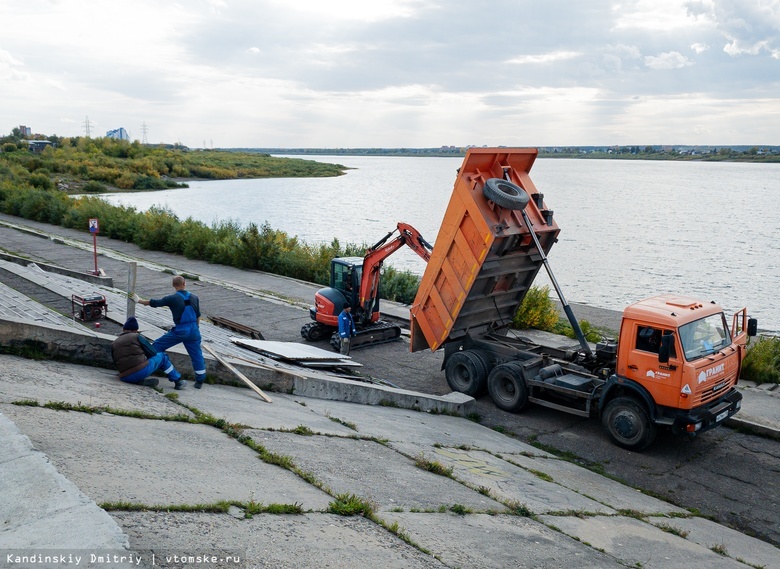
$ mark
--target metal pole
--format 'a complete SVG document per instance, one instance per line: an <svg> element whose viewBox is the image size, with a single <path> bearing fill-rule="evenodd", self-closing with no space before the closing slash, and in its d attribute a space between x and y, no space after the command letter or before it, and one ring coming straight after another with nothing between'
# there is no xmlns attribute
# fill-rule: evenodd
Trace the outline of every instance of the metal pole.
<svg viewBox="0 0 780 569"><path fill-rule="evenodd" d="M554 275L529 218L524 208L521 212L536 247L542 259L545 268L562 304L565 313L583 350L592 358L593 354L586 340L578 322L565 298L561 289Z"/></svg>
<svg viewBox="0 0 780 569"><path fill-rule="evenodd" d="M94 275L97 276L99 275L98 267L97 252L96 237L97 237L96 233L93 233L93 240L94 262L95 271L94 269Z"/></svg>
<svg viewBox="0 0 780 569"><path fill-rule="evenodd" d="M127 289L128 295L130 295L135 292L137 272L137 262L128 262L128 282ZM136 303L128 296L127 301L126 318L136 315L135 314Z"/></svg>

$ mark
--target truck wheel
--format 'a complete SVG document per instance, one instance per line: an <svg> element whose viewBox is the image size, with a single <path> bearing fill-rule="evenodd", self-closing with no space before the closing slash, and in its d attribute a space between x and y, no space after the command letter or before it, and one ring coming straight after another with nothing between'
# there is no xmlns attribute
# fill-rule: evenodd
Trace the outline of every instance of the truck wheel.
<svg viewBox="0 0 780 569"><path fill-rule="evenodd" d="M302 326L301 331L301 335L305 340L312 341L318 341L326 338L329 332L328 327L323 325L318 322L310 322Z"/></svg>
<svg viewBox="0 0 780 569"><path fill-rule="evenodd" d="M454 353L447 362L445 368L445 376L451 389L474 397L480 395L485 392L489 364L486 357L480 352L472 350L465 350Z"/></svg>
<svg viewBox="0 0 780 569"><path fill-rule="evenodd" d="M496 366L490 373L487 381L488 391L491 398L497 407L505 411L515 413L526 407L528 403L528 391L521 371L518 367L511 363L507 363Z"/></svg>
<svg viewBox="0 0 780 569"><path fill-rule="evenodd" d="M485 183L483 187L483 195L501 207L514 210L521 210L525 208L529 201L529 196L522 188L511 182L498 178L490 178Z"/></svg>
<svg viewBox="0 0 780 569"><path fill-rule="evenodd" d="M626 449L640 451L644 449L654 441L656 434L656 428L644 407L635 399L627 397L617 397L608 403L602 416L602 424L615 444Z"/></svg>

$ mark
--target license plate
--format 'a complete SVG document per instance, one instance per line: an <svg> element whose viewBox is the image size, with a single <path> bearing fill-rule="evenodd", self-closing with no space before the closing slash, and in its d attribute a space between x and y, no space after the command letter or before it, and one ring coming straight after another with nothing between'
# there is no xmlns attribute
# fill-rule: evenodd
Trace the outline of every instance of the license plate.
<svg viewBox="0 0 780 569"><path fill-rule="evenodd" d="M726 410L716 416L715 421L716 422L720 422L726 418L728 417L729 412L730 411Z"/></svg>

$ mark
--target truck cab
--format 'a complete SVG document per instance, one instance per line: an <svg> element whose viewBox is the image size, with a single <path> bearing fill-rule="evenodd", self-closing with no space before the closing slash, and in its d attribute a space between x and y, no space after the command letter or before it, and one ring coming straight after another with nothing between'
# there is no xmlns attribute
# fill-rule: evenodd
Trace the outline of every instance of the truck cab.
<svg viewBox="0 0 780 569"><path fill-rule="evenodd" d="M614 374L610 376L602 392L600 404L604 424L614 441L629 448L642 448L654 439L654 428L643 423L670 426L673 432L699 433L717 426L740 409L742 396L736 389L747 339L751 326L745 309L734 315L730 329L722 308L713 302L705 303L693 298L671 295L661 295L635 303L625 309L621 326ZM639 405L641 412L632 408Z"/></svg>

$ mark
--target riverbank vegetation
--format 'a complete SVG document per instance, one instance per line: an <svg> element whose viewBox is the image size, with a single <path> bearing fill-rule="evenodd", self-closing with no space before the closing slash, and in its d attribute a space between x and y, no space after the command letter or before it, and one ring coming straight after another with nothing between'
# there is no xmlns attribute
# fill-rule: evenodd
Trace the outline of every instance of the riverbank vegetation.
<svg viewBox="0 0 780 569"><path fill-rule="evenodd" d="M189 151L178 147L168 148L106 138L75 137L71 138L50 137L45 140L28 140L12 135L0 139L0 180L43 189L56 189L70 193L114 191L119 190L154 190L187 186L180 180L189 178L212 179L308 177L342 176L346 167L308 160L272 157L268 154L215 151Z"/></svg>

